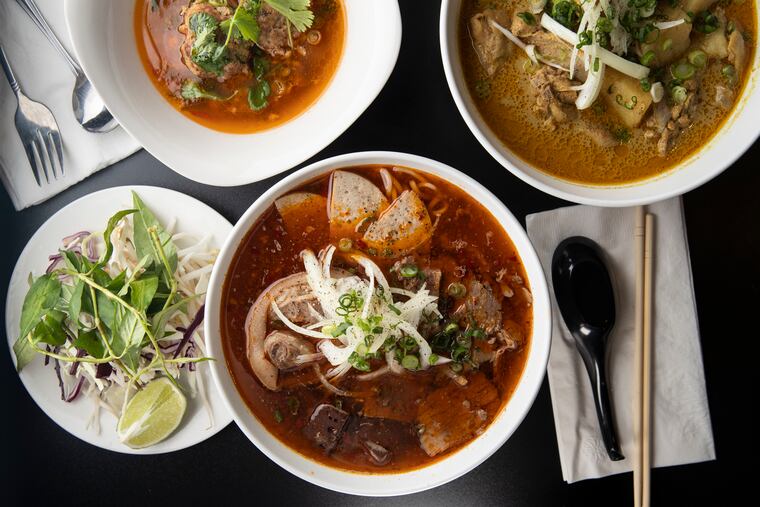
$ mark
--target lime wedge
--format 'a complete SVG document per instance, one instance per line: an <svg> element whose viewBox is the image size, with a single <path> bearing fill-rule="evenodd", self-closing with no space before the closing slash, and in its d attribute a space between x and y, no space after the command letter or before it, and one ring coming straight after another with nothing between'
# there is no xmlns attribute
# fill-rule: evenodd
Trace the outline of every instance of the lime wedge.
<svg viewBox="0 0 760 507"><path fill-rule="evenodd" d="M165 439L175 430L181 421L186 408L186 398L170 379L163 377L152 381L130 399L119 421L117 428L118 436L122 443L133 448L144 448L155 444Z"/></svg>

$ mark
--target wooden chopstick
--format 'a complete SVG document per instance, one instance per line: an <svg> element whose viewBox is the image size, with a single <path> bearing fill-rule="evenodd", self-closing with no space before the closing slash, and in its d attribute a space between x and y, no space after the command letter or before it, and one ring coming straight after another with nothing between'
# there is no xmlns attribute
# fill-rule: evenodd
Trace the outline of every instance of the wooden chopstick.
<svg viewBox="0 0 760 507"><path fill-rule="evenodd" d="M635 298L635 359L634 438L636 449L633 472L634 480L634 507L650 507L651 434L651 351L652 329L653 271L654 215L645 213L643 207L639 206L635 211L634 250L636 269Z"/></svg>
<svg viewBox="0 0 760 507"><path fill-rule="evenodd" d="M645 226L644 273L643 341L643 373L642 396L642 430L641 434L642 460L642 507L649 507L650 501L650 481L651 459L651 387L652 375L651 371L652 353L652 309L654 288L653 287L653 266L654 218L653 214L647 214Z"/></svg>
<svg viewBox="0 0 760 507"><path fill-rule="evenodd" d="M642 440L642 427L643 361L644 309L644 261L645 239L645 214L643 206L638 206L635 210L634 245L635 275L635 339L634 372L635 379L634 390L634 423L633 427L636 450L634 458L633 476L634 488L634 507L641 507L642 503L643 484L642 469L643 465Z"/></svg>

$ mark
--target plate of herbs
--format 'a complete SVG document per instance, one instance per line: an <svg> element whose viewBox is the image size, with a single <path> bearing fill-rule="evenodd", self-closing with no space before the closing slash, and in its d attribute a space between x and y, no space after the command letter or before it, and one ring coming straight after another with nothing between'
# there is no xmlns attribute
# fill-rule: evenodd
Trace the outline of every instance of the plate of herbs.
<svg viewBox="0 0 760 507"><path fill-rule="evenodd" d="M183 194L160 187L115 187L82 197L56 213L33 235L20 256L10 281L6 305L6 334L20 378L35 402L64 430L96 446L124 453L155 454L179 450L207 439L231 421L210 378L207 362L215 360L206 353L202 324L206 288L219 247L233 228L230 223L210 207Z"/></svg>

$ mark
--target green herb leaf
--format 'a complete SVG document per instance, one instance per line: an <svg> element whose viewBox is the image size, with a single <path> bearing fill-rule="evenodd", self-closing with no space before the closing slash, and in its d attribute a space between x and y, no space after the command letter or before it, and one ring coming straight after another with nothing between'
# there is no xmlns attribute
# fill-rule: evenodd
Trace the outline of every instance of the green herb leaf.
<svg viewBox="0 0 760 507"><path fill-rule="evenodd" d="M72 289L68 302L68 313L72 321L78 323L82 305L82 301L85 285L83 281L77 280Z"/></svg>
<svg viewBox="0 0 760 507"><path fill-rule="evenodd" d="M105 357L105 347L99 335L94 330L89 330L85 331L80 331L73 343L76 348L84 350L89 355L95 358L101 358Z"/></svg>
<svg viewBox="0 0 760 507"><path fill-rule="evenodd" d="M195 34L195 38L191 51L191 60L203 70L219 75L222 73L224 67L229 61L226 45L222 45L217 42L217 36L219 23L215 17L208 13L204 12L199 12L192 15L189 22L190 30Z"/></svg>
<svg viewBox="0 0 760 507"><path fill-rule="evenodd" d="M213 91L208 90L204 88L197 82L190 80L186 80L182 85L180 94L182 98L191 102L205 99L217 101L226 101L231 99L237 94L237 90L230 95L225 97Z"/></svg>
<svg viewBox="0 0 760 507"><path fill-rule="evenodd" d="M57 302L61 292L61 284L56 275L49 274L38 277L32 284L24 299L20 322L20 334L13 347L17 362L17 371L21 371L34 357L35 353L26 337L38 324L47 311L52 309Z"/></svg>
<svg viewBox="0 0 760 507"><path fill-rule="evenodd" d="M268 103L268 98L271 92L270 84L265 80L259 81L249 89L248 98L248 102L251 109L255 111L261 110L267 107Z"/></svg>
<svg viewBox="0 0 760 507"><path fill-rule="evenodd" d="M130 288L130 299L132 304L138 311L142 312L146 311L155 296L159 283L158 276L152 275L133 281Z"/></svg>
<svg viewBox="0 0 760 507"><path fill-rule="evenodd" d="M44 314L32 331L32 342L35 344L41 342L56 346L63 345L66 341L67 335L63 327L66 314L57 310L51 309Z"/></svg>
<svg viewBox="0 0 760 507"><path fill-rule="evenodd" d="M137 257L141 259L145 256L149 256L150 262L146 264L146 268L154 263L157 267L162 265L160 254L155 248L150 236L150 229L155 228L171 270L168 276L172 276L176 270L177 262L177 255L176 248L171 240L171 236L167 233L149 209L135 192L133 192L133 197L134 207L139 211L133 216L134 228L134 240Z"/></svg>
<svg viewBox="0 0 760 507"><path fill-rule="evenodd" d="M303 32L312 26L314 19L314 15L310 8L310 0L263 0L275 10L284 16L298 31Z"/></svg>

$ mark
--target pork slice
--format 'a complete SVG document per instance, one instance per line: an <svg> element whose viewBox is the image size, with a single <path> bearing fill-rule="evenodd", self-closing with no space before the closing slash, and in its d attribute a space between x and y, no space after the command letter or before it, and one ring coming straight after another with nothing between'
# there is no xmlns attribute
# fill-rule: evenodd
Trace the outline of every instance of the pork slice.
<svg viewBox="0 0 760 507"><path fill-rule="evenodd" d="M734 66L737 72L740 73L743 71L746 61L747 53L743 32L740 25L735 22L735 26L733 31L728 38L728 59Z"/></svg>
<svg viewBox="0 0 760 507"><path fill-rule="evenodd" d="M420 405L417 420L420 427L420 446L430 457L435 456L451 448L464 443L475 436L486 426L489 416L492 417L498 407L499 397L497 389L480 371L469 377L467 384L463 386L453 382L431 393Z"/></svg>
<svg viewBox="0 0 760 507"><path fill-rule="evenodd" d="M386 256L391 257L397 257L406 254L429 239L432 234L433 228L426 206L417 193L410 190L404 190L380 216L376 221L370 224L363 237L364 243Z"/></svg>

